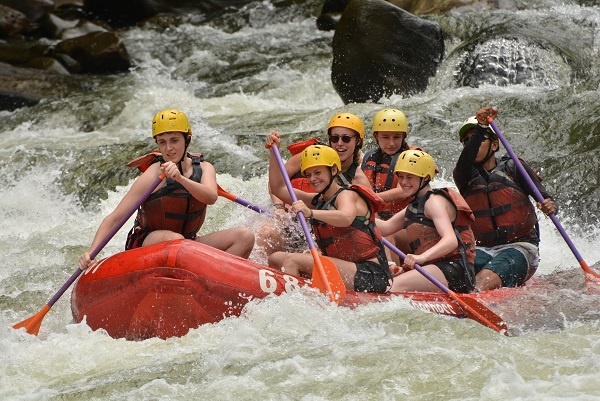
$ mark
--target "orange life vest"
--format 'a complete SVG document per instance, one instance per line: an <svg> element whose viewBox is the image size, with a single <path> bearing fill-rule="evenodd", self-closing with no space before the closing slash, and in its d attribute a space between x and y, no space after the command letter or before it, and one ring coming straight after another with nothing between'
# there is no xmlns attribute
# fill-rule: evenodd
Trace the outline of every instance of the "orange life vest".
<svg viewBox="0 0 600 401"><path fill-rule="evenodd" d="M512 159L502 159L491 172L487 180L480 174L472 178L464 195L465 199L472 209L476 219L473 228L478 245L485 246L501 245L521 241L539 244L539 235L538 222L535 209L528 196L513 178L516 173Z"/></svg>
<svg viewBox="0 0 600 401"><path fill-rule="evenodd" d="M194 198L182 185L171 179L167 179L166 185L150 195L140 207L137 214L135 225L147 231L168 230L182 234L186 238L194 238L204 222L207 205ZM152 163L165 161L159 153L154 152L136 159L129 163L128 166L137 168L144 172ZM190 179L196 182L201 182L202 174L201 162L205 160L201 154L187 153L192 160L193 172Z"/></svg>
<svg viewBox="0 0 600 401"><path fill-rule="evenodd" d="M426 202L432 194L442 195L452 203L457 209L457 215L455 220L452 224L459 243L457 247L446 255L433 260L427 261L427 263L433 263L443 260L458 260L465 256L469 263L473 264L475 257L475 238L470 226L475 219L470 208L462 196L452 189L447 188L431 190L410 203L405 212L405 218L404 225L409 242L409 246L412 253L418 255L423 253L438 243L441 238L432 220L425 216L424 208Z"/></svg>
<svg viewBox="0 0 600 401"><path fill-rule="evenodd" d="M380 147L367 151L363 159L361 167L373 189L376 193L384 192L397 187L398 183L398 179L394 172L395 165L398 158L402 151L409 149L421 150L420 148L408 145L399 150L397 153L391 156L382 151ZM378 217L383 220L387 220L397 213L405 208L409 204L411 199L407 199L390 202L386 202L386 208L379 213Z"/></svg>
<svg viewBox="0 0 600 401"><path fill-rule="evenodd" d="M325 201L321 198L316 205L316 209L321 210L335 209L335 201L340 192L344 190L351 190L357 192L366 202L370 212L368 222L356 217L349 227L336 227L312 218L311 221L317 244L324 255L333 257L353 262L362 262L376 257L382 260L387 261L381 240L381 234L375 223L376 214L384 205L380 197L367 187L360 185L354 185L340 188L329 201Z"/></svg>

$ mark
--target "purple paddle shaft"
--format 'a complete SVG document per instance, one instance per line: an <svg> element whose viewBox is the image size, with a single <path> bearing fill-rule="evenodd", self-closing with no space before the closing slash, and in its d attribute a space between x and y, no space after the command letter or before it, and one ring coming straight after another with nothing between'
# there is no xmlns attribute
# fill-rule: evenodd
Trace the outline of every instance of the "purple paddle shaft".
<svg viewBox="0 0 600 401"><path fill-rule="evenodd" d="M94 259L97 255L119 230L139 207L158 186L164 180L164 174L161 174L144 193L135 205L131 207L123 217L107 235L103 240L90 254L90 258ZM79 268L78 268L51 299L47 304L51 308L54 304L72 284L83 271Z"/></svg>
<svg viewBox="0 0 600 401"><path fill-rule="evenodd" d="M272 145L271 148L276 159L282 174L285 184L291 197L294 202L298 200L296 196L290 180L286 172L285 166L283 162L277 145ZM315 244L313 240L307 225L306 220L302 212L298 212L299 219L309 245L310 249L316 248Z"/></svg>
<svg viewBox="0 0 600 401"><path fill-rule="evenodd" d="M269 212L257 205L255 205L243 199L236 197L235 202L244 206L256 212L266 214L270 214Z"/></svg>
<svg viewBox="0 0 600 401"><path fill-rule="evenodd" d="M418 271L424 276L431 282L439 288L445 293L448 294L450 290L442 283L430 274L419 265L415 264L414 268ZM382 243L398 255L403 259L407 256L404 253L391 243L387 239L382 237Z"/></svg>
<svg viewBox="0 0 600 401"><path fill-rule="evenodd" d="M497 126L494 121L490 121L490 125L515 163L519 171L526 181L534 195L536 201L543 202L544 198L516 155L498 127ZM548 215L555 225L561 235L579 262L581 263L583 259L573 243L557 218L554 214Z"/></svg>

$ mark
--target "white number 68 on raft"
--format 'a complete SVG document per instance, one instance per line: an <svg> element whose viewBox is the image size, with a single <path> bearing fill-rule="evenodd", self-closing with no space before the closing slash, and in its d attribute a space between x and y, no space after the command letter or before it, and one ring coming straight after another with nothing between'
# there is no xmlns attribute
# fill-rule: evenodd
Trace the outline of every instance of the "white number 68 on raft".
<svg viewBox="0 0 600 401"><path fill-rule="evenodd" d="M263 291L267 293L274 293L277 289L278 282L273 271L261 269L259 272L259 278L260 286ZM284 292L290 292L296 290L300 288L298 280L296 277L284 274L283 277L285 281Z"/></svg>

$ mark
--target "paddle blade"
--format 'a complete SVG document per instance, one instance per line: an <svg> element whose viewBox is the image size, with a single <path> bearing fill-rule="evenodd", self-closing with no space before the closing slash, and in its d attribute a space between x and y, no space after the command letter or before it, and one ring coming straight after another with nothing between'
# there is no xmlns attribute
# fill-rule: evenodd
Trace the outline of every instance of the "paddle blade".
<svg viewBox="0 0 600 401"><path fill-rule="evenodd" d="M477 300L470 297L463 297L451 291L447 294L458 302L465 312L467 317L495 330L496 331L505 335L508 335L508 328L505 321L503 319Z"/></svg>
<svg viewBox="0 0 600 401"><path fill-rule="evenodd" d="M226 191L221 187L217 184L218 194L218 195L234 202L236 202L237 198L236 196Z"/></svg>
<svg viewBox="0 0 600 401"><path fill-rule="evenodd" d="M31 317L20 322L12 326L15 329L26 328L27 333L38 336L42 321L46 314L50 310L50 306L46 304L39 312Z"/></svg>
<svg viewBox="0 0 600 401"><path fill-rule="evenodd" d="M317 254L318 255L313 255L315 258L315 265L313 265L312 283L311 286L319 289L322 294L329 295L332 302L340 303L344 297L346 292L346 288L337 267L333 261Z"/></svg>

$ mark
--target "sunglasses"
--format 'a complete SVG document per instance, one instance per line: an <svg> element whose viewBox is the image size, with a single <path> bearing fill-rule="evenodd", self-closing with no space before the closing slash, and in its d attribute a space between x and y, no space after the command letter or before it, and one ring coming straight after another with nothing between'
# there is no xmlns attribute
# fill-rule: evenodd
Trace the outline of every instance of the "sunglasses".
<svg viewBox="0 0 600 401"><path fill-rule="evenodd" d="M353 137L354 139L355 137L356 136L351 136L345 135L341 136L337 135L330 135L329 137L329 141L332 143L336 143L341 139L343 143L349 143Z"/></svg>
<svg viewBox="0 0 600 401"><path fill-rule="evenodd" d="M470 140L472 136L468 136L470 137L466 137L461 140L461 143L464 145ZM491 139L487 136L485 136L482 141L482 143L485 142L485 141Z"/></svg>

